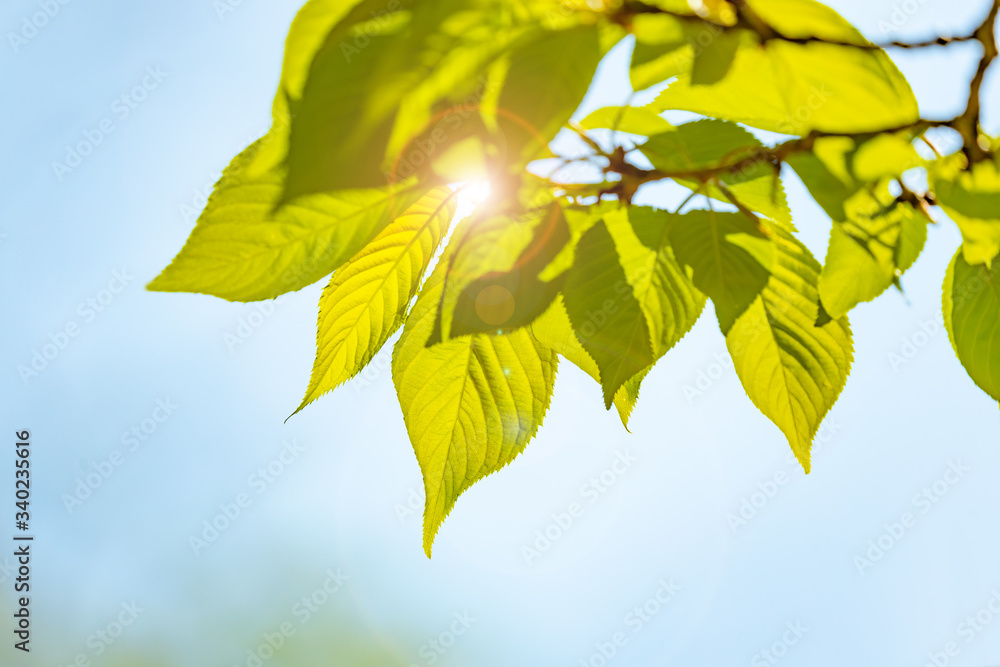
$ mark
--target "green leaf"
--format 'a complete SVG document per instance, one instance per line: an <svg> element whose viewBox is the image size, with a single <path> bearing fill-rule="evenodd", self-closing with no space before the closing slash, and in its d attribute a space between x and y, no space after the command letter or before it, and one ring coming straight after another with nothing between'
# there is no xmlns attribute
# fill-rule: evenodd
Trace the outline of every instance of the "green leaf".
<svg viewBox="0 0 1000 667"><path fill-rule="evenodd" d="M759 158L764 147L758 139L738 125L724 121L709 119L683 124L669 131L651 136L647 142L639 148L656 168L667 173L681 173L675 180L692 189L701 189L702 193L715 199L729 203L729 197L713 182L704 184L683 176L683 172L709 169L721 165L739 165L751 158ZM717 178L741 204L768 217L787 224L791 224L791 215L781 182L771 164L766 161L758 161L734 170L720 173Z"/></svg>
<svg viewBox="0 0 1000 667"><path fill-rule="evenodd" d="M858 144L850 137L821 137L814 141L812 151L791 154L787 160L806 186L810 193L831 218L837 221L845 221L849 217L844 207L846 202L867 185L889 178L899 179L909 169L925 165L926 161L919 157L908 136L904 134L888 134L876 136Z"/></svg>
<svg viewBox="0 0 1000 667"><path fill-rule="evenodd" d="M335 273L320 298L317 331L317 352L308 388L297 412L323 394L334 389L361 371L402 323L407 307L417 291L421 279L455 213L455 195L449 188L443 187L432 191L419 200L388 226L345 265Z"/></svg>
<svg viewBox="0 0 1000 667"><path fill-rule="evenodd" d="M895 201L886 184L882 183L872 191L861 190L845 202L846 221L834 221L826 258L819 281L819 292L823 306L830 317L835 319L846 313L859 303L872 300L898 281L899 277L912 265L921 252L926 241L928 219L908 204Z"/></svg>
<svg viewBox="0 0 1000 667"><path fill-rule="evenodd" d="M564 304L562 296L558 296L541 316L534 320L529 327L532 336L545 347L551 349L585 372L599 384L601 383L600 374L597 364L584 348L575 334ZM639 393L639 384L647 372L648 368L631 378L615 393L614 404L625 427L628 428L628 422Z"/></svg>
<svg viewBox="0 0 1000 667"><path fill-rule="evenodd" d="M732 67L737 51L743 42L746 35L745 31L735 30L727 30L717 36L708 48L694 48L694 58L690 76L690 83L695 86L715 84L722 80ZM690 34L694 31L689 28L687 31L692 44L697 44L698 33Z"/></svg>
<svg viewBox="0 0 1000 667"><path fill-rule="evenodd" d="M816 200L833 220L830 241L819 285L824 317L838 318L861 302L871 301L899 280L920 254L926 241L927 218L907 203L897 202L888 187L890 177L900 178L904 172L925 162L916 154L908 135L880 135L858 144L849 137L818 138L811 152L790 155L788 161Z"/></svg>
<svg viewBox="0 0 1000 667"><path fill-rule="evenodd" d="M450 48L440 54L440 60L429 71L427 76L406 95L398 112L387 152L393 174L404 177L427 166L453 180L469 180L471 171L479 169L483 178L487 171L486 160L495 154L489 127L495 127L494 106L502 80L502 69L498 62L512 46L538 32L533 25L511 24L503 18L502 6L491 2L467 2L470 6L449 16L441 30L449 37Z"/></svg>
<svg viewBox="0 0 1000 667"><path fill-rule="evenodd" d="M551 281L568 270L573 265L577 246L583 235L606 215L617 210L622 207L621 201L613 200L602 200L590 205L576 205L564 204L563 213L570 232L570 239L542 272L540 276L544 281Z"/></svg>
<svg viewBox="0 0 1000 667"><path fill-rule="evenodd" d="M516 171L532 160L546 156L549 143L570 118L588 90L596 68L603 55L597 26L591 25L556 31L548 31L511 52L509 69L498 100L497 121L504 140L509 168Z"/></svg>
<svg viewBox="0 0 1000 667"><path fill-rule="evenodd" d="M735 164L752 156L762 148L762 144L750 133L734 123L711 119L707 119L682 124L660 133L650 136L647 142L639 147L642 152L657 169L667 172L676 172L706 169L725 164Z"/></svg>
<svg viewBox="0 0 1000 667"><path fill-rule="evenodd" d="M282 170L273 170L253 179L242 170L255 156L256 142L238 155L223 173L187 242L169 266L147 286L151 291L208 293L232 301L251 301L271 298L305 287L328 275L356 253L420 196L421 192L411 183L401 187L364 190L352 190L309 196L276 210L284 182Z"/></svg>
<svg viewBox="0 0 1000 667"><path fill-rule="evenodd" d="M659 359L687 334L697 321L706 303L706 297L694 285L686 270L678 263L670 242L671 226L684 217L649 207L632 206L606 215L604 219L618 252L622 268L647 319L655 359Z"/></svg>
<svg viewBox="0 0 1000 667"><path fill-rule="evenodd" d="M545 310L558 291L560 276L539 276L568 240L569 232L559 204L554 202L548 206L519 215L496 215L491 208L481 209L458 225L449 243L449 252L442 259L447 269L433 331L427 342L429 346L472 332L492 333L521 327Z"/></svg>
<svg viewBox="0 0 1000 667"><path fill-rule="evenodd" d="M366 16L366 23L342 21L328 35L314 57L300 100L290 108L292 118L287 161L289 173L282 202L290 201L299 196L322 191L372 187L394 181L393 160L387 153L397 115L407 95L431 78L446 59L444 55L461 41L460 29L448 24L448 18L465 7L465 2L420 3L410 11L388 11L382 2L375 2L376 8L367 0L353 10L350 17ZM477 73L465 72L473 81L451 81L459 89L474 86Z"/></svg>
<svg viewBox="0 0 1000 667"><path fill-rule="evenodd" d="M277 93L272 106L273 126L261 143L250 168L256 176L280 165L287 155L290 111L300 100L310 66L315 55L335 25L351 26L370 18L380 9L386 9L380 0L368 0L360 3L356 0L309 0L297 13L286 38L284 59Z"/></svg>
<svg viewBox="0 0 1000 667"><path fill-rule="evenodd" d="M624 426L628 429L628 420L639 394L641 383L654 364L680 341L696 323L704 308L706 297L694 287L686 271L678 263L669 242L669 227L677 217L668 212L648 207L633 206L609 212L603 218L617 249L622 268L645 317L650 333L654 362L631 377L614 396Z"/></svg>
<svg viewBox="0 0 1000 667"><path fill-rule="evenodd" d="M424 549L429 558L436 533L461 493L478 480L510 463L524 448L540 426L551 397L558 359L557 354L538 343L526 329L502 335L475 334L430 347L424 345L432 330L443 283L443 264L439 264L420 294L394 350L392 366L394 380L406 427L423 475L425 488Z"/></svg>
<svg viewBox="0 0 1000 667"><path fill-rule="evenodd" d="M713 85L695 85L690 74L682 74L650 106L658 112L670 109L684 110L743 123L757 128L789 134L804 135L812 130L854 133L879 130L915 122L920 117L917 103L905 79L883 51L817 43L799 44L773 40L763 45L753 44L740 47L725 77ZM810 0L797 0L793 3L753 3L754 9L800 37L837 35L839 39L864 43L861 34L833 12ZM786 15L779 5L795 6ZM800 15L806 18L797 28L795 23Z"/></svg>
<svg viewBox="0 0 1000 667"><path fill-rule="evenodd" d="M481 268L473 273L477 267L451 266L452 272L481 276L465 285L457 297L448 329L448 337L456 337L473 333L495 333L499 331L508 331L525 326L546 310L561 289L562 275L547 281L540 279L539 275L570 240L570 233L560 205L554 204L533 214L530 219L515 223L533 227L531 240L508 269L483 274ZM441 339L432 337L432 342Z"/></svg>
<svg viewBox="0 0 1000 667"><path fill-rule="evenodd" d="M673 126L667 121L649 109L642 107L604 107L593 112L579 122L582 129L610 129L632 134L648 136L671 130Z"/></svg>
<svg viewBox="0 0 1000 667"><path fill-rule="evenodd" d="M748 7L762 20L785 36L794 39L799 39L817 37L825 40L862 45L870 44L862 35L833 9L821 3L810 0L747 0Z"/></svg>
<svg viewBox="0 0 1000 667"><path fill-rule="evenodd" d="M574 264L569 271L563 293L564 303L575 333L583 347L597 365L603 390L605 407L610 408L616 394L625 382L655 362L647 320L619 261L614 241L603 221L590 228L582 237L577 246Z"/></svg>
<svg viewBox="0 0 1000 667"><path fill-rule="evenodd" d="M896 134L880 134L860 144L853 157L853 172L858 181L869 182L890 177L899 177L907 170L924 165L925 161L920 157L912 143L907 137Z"/></svg>
<svg viewBox="0 0 1000 667"><path fill-rule="evenodd" d="M990 268L984 265L971 265L966 261L963 251L958 251L955 255L946 272L943 290L943 311L944 323L957 356L971 377L979 387L995 400L1000 402L1000 262L994 262Z"/></svg>
<svg viewBox="0 0 1000 667"><path fill-rule="evenodd" d="M634 17L631 30L636 39L630 66L630 79L634 90L639 91L678 75L690 74L695 85L702 83L714 83L722 78L728 72L745 31L739 30L726 31L723 27L713 22L697 20L689 8L685 6L687 19L668 14L640 14Z"/></svg>
<svg viewBox="0 0 1000 667"><path fill-rule="evenodd" d="M932 188L939 204L960 229L963 237L962 251L966 262L971 265L980 264L992 265L992 260L1000 253L1000 172L997 161L989 160L974 164L970 170L963 170L965 163L964 156L957 154L939 162L930 172Z"/></svg>
<svg viewBox="0 0 1000 667"><path fill-rule="evenodd" d="M771 239L750 219L742 214L698 210L681 215L671 224L668 235L678 262L690 268L692 283L712 300L722 332L727 335L735 321L755 300L768 282L775 252Z"/></svg>
<svg viewBox="0 0 1000 667"><path fill-rule="evenodd" d="M844 205L862 186L855 177L851 168L851 162L856 147L854 141L847 137L817 138L812 152L794 153L786 159L816 201L833 220L844 221L848 218Z"/></svg>
<svg viewBox="0 0 1000 667"><path fill-rule="evenodd" d="M810 449L812 441L824 417L831 408L845 385L853 359L853 345L847 316L816 326L819 312L817 285L820 267L807 248L778 226L773 226L774 245L777 250L771 277L766 287L726 335L727 346L744 389L756 407L784 433L795 455L807 473L810 469Z"/></svg>

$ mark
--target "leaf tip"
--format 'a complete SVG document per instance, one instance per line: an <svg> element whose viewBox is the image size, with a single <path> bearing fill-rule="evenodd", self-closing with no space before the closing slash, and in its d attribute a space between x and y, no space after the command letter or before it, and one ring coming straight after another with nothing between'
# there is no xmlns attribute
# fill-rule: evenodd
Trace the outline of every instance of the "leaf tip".
<svg viewBox="0 0 1000 667"><path fill-rule="evenodd" d="M425 515L424 525L423 548L425 554L428 559L432 559L432 553L434 542L441 524L441 521L433 522L430 521L428 516Z"/></svg>

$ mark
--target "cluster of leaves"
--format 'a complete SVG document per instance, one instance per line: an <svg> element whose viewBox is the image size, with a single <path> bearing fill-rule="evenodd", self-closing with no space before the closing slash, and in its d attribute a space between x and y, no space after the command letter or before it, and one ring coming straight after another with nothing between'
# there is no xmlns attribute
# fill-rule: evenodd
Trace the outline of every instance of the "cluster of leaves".
<svg viewBox="0 0 1000 667"><path fill-rule="evenodd" d="M331 276L320 300L315 366L301 408L358 374L401 327L392 358L393 380L426 489L424 544L427 555L440 525L464 489L515 459L534 435L548 407L560 356L598 381L605 402L627 423L645 374L691 329L710 300L748 398L783 432L807 473L812 439L846 383L854 352L847 312L896 285L923 249L932 212L943 210L960 227L964 241L944 277L944 319L956 354L978 386L1000 401L1000 229L1000 157L979 126L979 87L997 52L993 31L1000 0L976 32L956 39L887 47L934 46L952 41L978 41L984 49L963 114L951 120L923 120L910 87L881 46L873 44L831 9L812 0L587 0L309 0L291 26L271 130L234 159L221 178L186 245L149 289L204 293L235 301L270 299ZM670 82L648 105L599 109L577 124L569 123L606 52L626 37L634 40L629 76L635 91ZM797 238L781 180L791 169L833 221L829 247L822 265ZM538 175L538 159L555 158L549 142L566 127L579 135L604 176L582 184ZM692 194L675 212L631 205L640 186L667 178ZM494 197L452 228L460 181L489 179ZM955 134L963 148L942 156L926 135L931 130ZM705 117L674 126L662 114L678 109ZM781 133L786 140L767 146L745 127ZM912 173L925 174L926 188L910 188Z"/></svg>

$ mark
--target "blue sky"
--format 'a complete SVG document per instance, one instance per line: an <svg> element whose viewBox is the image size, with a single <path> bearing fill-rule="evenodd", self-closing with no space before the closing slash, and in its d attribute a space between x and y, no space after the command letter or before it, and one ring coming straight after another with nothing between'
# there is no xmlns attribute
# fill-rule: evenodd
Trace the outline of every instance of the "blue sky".
<svg viewBox="0 0 1000 667"><path fill-rule="evenodd" d="M363 376L285 423L309 379L319 284L287 296L269 308L192 295L148 293L142 288L180 249L210 184L232 155L266 130L287 28L297 1L228 0L224 13L210 0L111 2L72 0L22 45L0 44L0 114L0 279L4 292L0 413L7 434L28 427L34 436L35 651L27 661L0 645L4 664L68 665L81 654L93 664L240 665L285 623L294 630L265 665L315 664L319 654L359 664L442 665L596 665L619 636L612 665L756 665L768 649L782 665L922 665L955 641L951 665L983 666L1000 660L1000 618L987 610L994 590L999 590L1000 411L964 374L939 324L941 278L960 237L948 221L931 228L927 250L904 278L905 294L891 292L851 313L857 357L848 386L826 421L808 478L792 461L782 435L749 403L725 358L724 342L710 314L648 376L628 434L601 406L599 387L567 363L560 370L553 405L539 436L513 465L469 490L443 527L431 562L422 555L419 513L407 508L421 484L383 354ZM913 39L964 32L986 12L986 2L841 0L830 3L872 38ZM944 117L960 112L977 48L963 46L892 54L913 85L925 116ZM821 256L830 223L792 176L785 181L801 237ZM622 101L627 95L625 45L610 55L581 112ZM38 375L23 381L16 370L70 325L78 331ZM68 173L53 172L69 144L99 132L102 141ZM4 35L40 9L36 1L7 0L0 15ZM117 449L119 465L70 512L63 498L106 467ZM133 600L143 610L112 644L98 638ZM536 531L545 531L576 502L583 512L544 550ZM987 80L985 124L998 132L1000 103L994 72ZM677 196L670 188L649 188L642 201L668 207ZM861 572L857 561L880 539L891 548ZM234 518L209 542L204 527L228 511ZM380 656L369 664L346 656L357 645ZM760 505L744 525L732 521L745 502ZM10 580L0 583L4 610L12 603ZM961 625L985 608L991 623ZM253 332L242 344L226 345L238 332ZM303 596L317 607L303 620ZM196 554L189 537L207 539Z"/></svg>

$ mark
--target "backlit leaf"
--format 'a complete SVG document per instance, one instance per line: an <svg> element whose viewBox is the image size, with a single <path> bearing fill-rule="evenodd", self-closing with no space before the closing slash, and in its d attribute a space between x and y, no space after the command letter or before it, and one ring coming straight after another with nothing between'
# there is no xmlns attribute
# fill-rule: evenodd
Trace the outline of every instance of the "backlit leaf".
<svg viewBox="0 0 1000 667"><path fill-rule="evenodd" d="M575 260L567 278L563 293L565 306L577 338L598 367L606 408L610 407L617 392L626 381L652 364L654 360L650 331L647 320L619 261L614 241L602 220L589 229L577 244Z"/></svg>
<svg viewBox="0 0 1000 667"><path fill-rule="evenodd" d="M420 199L387 227L346 264L335 273L320 298L317 332L317 353L308 389L296 412L323 394L332 390L361 371L402 323L407 308L433 255L455 212L455 195L449 188L438 188Z"/></svg>
<svg viewBox="0 0 1000 667"><path fill-rule="evenodd" d="M599 384L601 383L600 374L597 364L581 344L574 331L561 296L558 296L545 313L531 323L529 329L532 335L544 346L551 349L585 372ZM628 380L615 394L614 403L623 424L627 428L629 418L639 394L639 385L648 368Z"/></svg>
<svg viewBox="0 0 1000 667"><path fill-rule="evenodd" d="M570 232L559 204L553 203L533 216L534 220L522 220L518 224L532 225L532 238L509 268L485 273L466 285L456 299L448 333L450 338L473 333L494 333L500 330L507 331L525 326L545 311L558 293L563 281L561 275L547 281L538 277L570 239ZM452 271L462 272L463 268L452 265Z"/></svg>
<svg viewBox="0 0 1000 667"><path fill-rule="evenodd" d="M633 134L648 136L671 130L673 126L667 121L649 109L642 107L604 107L593 112L580 121L580 126L585 129L610 129Z"/></svg>
<svg viewBox="0 0 1000 667"><path fill-rule="evenodd" d="M727 345L741 383L754 405L784 433L796 457L807 473L810 469L810 450L812 441L823 419L835 402L844 386L853 360L853 346L849 324L846 316L816 327L819 305L817 286L820 266L805 247L787 232L775 225L773 231L776 253L771 277L766 287L744 314L740 316L726 336Z"/></svg>
<svg viewBox="0 0 1000 667"><path fill-rule="evenodd" d="M395 123L403 101L409 94L434 77L438 68L449 62L444 56L462 41L461 27L448 23L454 14L466 8L466 2L421 3L404 12L399 2L392 11L381 3L371 11L362 31L348 21L342 22L327 36L314 58L299 102L291 107L292 119L287 162L288 174L283 202L314 192L376 186L397 180L393 168L395 157L387 155ZM473 87L479 73L465 70L451 82L458 89ZM367 1L351 12L353 17L369 5Z"/></svg>
<svg viewBox="0 0 1000 667"><path fill-rule="evenodd" d="M678 262L691 270L691 280L698 289L712 300L722 332L727 334L735 321L755 300L768 282L775 251L770 238L751 220L742 214L698 210L679 216L670 225L669 238Z"/></svg>
<svg viewBox="0 0 1000 667"><path fill-rule="evenodd" d="M509 68L498 100L497 121L505 143L508 164L512 167L522 166L531 160L546 156L548 144L569 119L587 92L598 63L603 55L597 26L582 26L569 29L549 32L512 51Z"/></svg>
<svg viewBox="0 0 1000 667"><path fill-rule="evenodd" d="M1000 401L1000 262L994 262L990 268L985 265L971 265L966 261L963 253L958 251L946 271L943 292L943 309L944 323L957 356L969 374L979 387L995 400Z"/></svg>
<svg viewBox="0 0 1000 667"><path fill-rule="evenodd" d="M1000 170L996 161L990 160L976 163L969 171L962 170L965 164L964 156L957 154L944 161L931 171L932 185L939 204L960 229L963 237L962 251L966 262L970 264L990 264L1000 252Z"/></svg>
<svg viewBox="0 0 1000 667"><path fill-rule="evenodd" d="M671 225L684 218L655 208L634 206L605 215L604 219L615 243L621 263L634 294L647 318L655 358L659 359L687 334L699 318L707 299L693 284L685 269L677 262L670 241Z"/></svg>
<svg viewBox="0 0 1000 667"><path fill-rule="evenodd" d="M683 74L662 93L652 105L655 110L680 109L740 122L762 129L799 135L815 130L830 132L858 132L879 130L915 122L919 116L916 101L905 79L885 53L881 51L818 43L799 44L773 40L764 45L745 45L738 50L726 76L713 85L694 85L689 74ZM798 37L835 35L839 40L857 42L864 39L856 30L832 11L811 0L797 0L793 3L761 2L751 4L753 8ZM804 21L796 26L800 14Z"/></svg>
<svg viewBox="0 0 1000 667"><path fill-rule="evenodd" d="M309 196L276 210L284 182L282 170L273 170L255 178L246 177L242 167L254 158L256 143L235 158L223 174L185 245L167 268L147 286L152 291L204 293L235 301L251 301L271 298L305 287L328 275L355 254L419 197L420 191L411 184L390 188L343 191Z"/></svg>
<svg viewBox="0 0 1000 667"><path fill-rule="evenodd" d="M420 294L394 350L392 366L394 380L406 427L423 475L425 489L424 548L429 558L436 533L460 494L478 480L508 465L524 448L540 426L551 397L558 359L556 353L544 347L525 329L502 335L477 334L451 340L428 348L425 343L432 330L443 284L443 264L439 264Z"/></svg>
<svg viewBox="0 0 1000 667"><path fill-rule="evenodd" d="M846 313L859 303L873 300L897 281L919 256L926 240L928 219L908 204L897 202L882 183L872 191L861 190L845 202L846 220L834 222L826 257L819 283L819 291L823 305L829 316L835 319Z"/></svg>
<svg viewBox="0 0 1000 667"><path fill-rule="evenodd" d="M741 204L765 216L787 224L791 223L791 215L781 182L771 164L760 159L764 146L752 134L735 124L724 121L709 119L682 124L669 131L651 136L640 149L657 169L670 173L698 170L724 165L733 165L739 168L720 172L717 178ZM681 176L675 179L680 183L715 199L729 203L729 197L713 182L703 184L695 180Z"/></svg>

